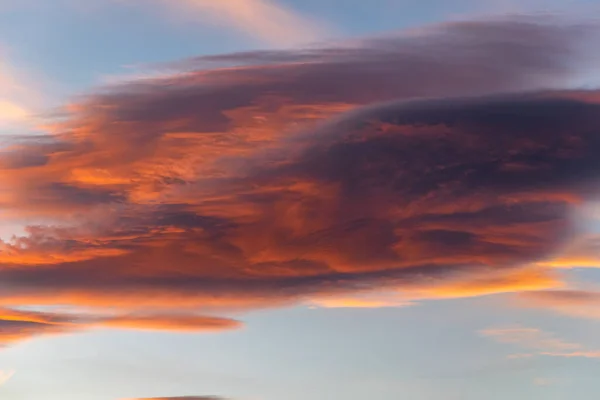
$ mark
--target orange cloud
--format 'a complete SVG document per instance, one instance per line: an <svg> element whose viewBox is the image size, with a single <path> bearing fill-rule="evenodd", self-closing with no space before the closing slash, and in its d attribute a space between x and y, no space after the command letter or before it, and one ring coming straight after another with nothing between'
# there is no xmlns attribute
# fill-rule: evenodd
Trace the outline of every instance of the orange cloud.
<svg viewBox="0 0 600 400"><path fill-rule="evenodd" d="M475 297L494 294L510 293L534 290L538 290L555 288L563 286L563 284L558 276L555 276L541 269L533 268L527 268L495 276L494 274L484 277L475 277L471 279L462 280L458 282L425 289L421 293L422 298L456 298Z"/></svg>
<svg viewBox="0 0 600 400"><path fill-rule="evenodd" d="M509 293L516 293L524 291L550 289L562 287L563 284L559 277L539 268L524 268L507 272L481 271L477 274L465 274L435 282L406 283L396 288L390 288L385 291L375 290L364 293L327 294L321 297L314 297L310 299L310 304L321 307L330 308L365 308L402 307L416 304L420 301L476 297Z"/></svg>
<svg viewBox="0 0 600 400"><path fill-rule="evenodd" d="M101 328L128 330L132 329L150 331L163 331L187 333L213 332L241 328L239 321L223 318L185 314L150 314L146 313L140 314L135 313L116 315L111 315L76 313L58 313L34 311L22 311L11 309L1 309L0 314L0 346L14 343L40 336L63 334Z"/></svg>
<svg viewBox="0 0 600 400"><path fill-rule="evenodd" d="M25 312L21 312L10 310L2 310L2 315L0 315L0 345L4 345L11 344L34 337L39 336L61 334L75 330L68 318L63 319L58 317L54 322L54 315L46 315L39 313Z"/></svg>
<svg viewBox="0 0 600 400"><path fill-rule="evenodd" d="M166 315L162 316L156 315L132 315L130 316L122 316L106 319L99 324L100 326L121 329L147 330L154 331L189 332L201 332L206 331L210 332L231 329L236 329L241 327L241 323L234 320L224 318L201 316L179 315Z"/></svg>
<svg viewBox="0 0 600 400"><path fill-rule="evenodd" d="M20 195L17 181L14 193L19 196L47 191L47 215L79 222L79 226L29 227L28 235L3 245L1 276L11 289L4 292L0 301L45 304L50 300L82 298L85 304L127 303L128 298L148 304L159 303L155 293L177 302L215 307L237 304L270 305L322 298L358 287L402 288L413 299L466 297L560 287L560 280L542 269L519 269L544 256L569 235L568 208L576 206L577 190L567 191L557 152L572 151L572 165L580 164L583 174L590 161L582 143L593 149L593 138L584 130L573 145L569 139L557 149L549 149L543 138L533 137L532 149L520 155L519 140L508 139L504 151L522 164L533 163L533 167L516 172L478 155L491 144L486 137L456 128L439 130L437 121L428 133L426 124L447 112L450 103L399 104L398 118L412 118L416 108L424 126L397 125L371 138L368 130L349 140L313 144L308 137L290 154L285 146L275 152L267 170L252 164L262 159L249 151L224 155L224 172L203 178L194 177L193 170L183 179L166 169L161 180L135 165L117 164L135 177L131 183L98 184L95 180L48 183L44 180L79 159L85 147L77 147L73 155L61 150L40 166L15 168L32 174ZM516 107L525 113L552 110L549 118L581 119L575 114L557 115L551 95L497 100L467 100L459 111L478 116L491 112L496 107ZM436 138L446 137L446 156L426 159L423 149L437 155ZM416 165L405 170L385 154L391 152ZM25 200L12 205L27 212L46 212ZM530 182L543 180L548 187L534 196L530 191ZM530 151L545 152L545 167L538 169L536 157L528 159ZM144 163L143 153L121 146L116 152L126 151ZM593 104L573 103L583 113L596 112ZM483 182L469 164L489 169ZM466 165L450 171L448 165L459 155ZM427 166L445 174L412 175ZM381 301L354 301L354 306L381 305ZM409 158L412 145L422 148L419 158ZM478 143L476 149L463 149L462 140ZM483 120L480 132L498 128ZM172 152L173 148L161 141L158 151ZM364 148L374 155L373 160L360 158ZM519 132L521 121L506 121ZM398 181L398 187L386 185L381 176L390 182ZM510 186L498 183L517 178ZM209 165L218 164L222 159L215 157ZM51 287L42 283L49 280L57 283ZM282 154L290 161L278 160ZM464 161L469 153L474 159Z"/></svg>
<svg viewBox="0 0 600 400"><path fill-rule="evenodd" d="M0 203L7 214L31 221L26 233L0 244L0 303L7 306L76 305L99 309L67 321L4 319L6 342L32 336L100 327L192 331L232 329L238 322L196 315L220 315L252 309L300 304L327 306L375 307L420 301L561 288L561 277L541 263L575 235L571 211L587 201L592 183L599 173L600 105L560 92L471 97L467 96L543 83L546 77L567 77L573 68L563 57L577 36L567 27L535 23L489 22L448 24L419 35L375 39L344 48L256 52L188 60L182 73L113 86L71 105L49 136L17 141L0 156ZM118 315L101 314L106 308L118 310Z"/></svg>
<svg viewBox="0 0 600 400"><path fill-rule="evenodd" d="M596 234L585 234L577 237L570 241L555 255L548 260L538 264L542 266L556 268L564 268L568 269L575 268L600 268L600 235Z"/></svg>
<svg viewBox="0 0 600 400"><path fill-rule="evenodd" d="M539 291L519 293L516 298L518 305L526 307L535 308L568 316L582 318L600 318L600 292L585 290L549 290L545 291Z"/></svg>

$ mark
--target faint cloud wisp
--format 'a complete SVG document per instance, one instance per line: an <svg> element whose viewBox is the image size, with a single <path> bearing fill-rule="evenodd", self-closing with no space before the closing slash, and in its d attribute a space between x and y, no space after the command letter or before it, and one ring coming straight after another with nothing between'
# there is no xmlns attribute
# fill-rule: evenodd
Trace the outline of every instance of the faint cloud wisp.
<svg viewBox="0 0 600 400"><path fill-rule="evenodd" d="M0 386L1 386L5 384L14 376L15 373L16 372L11 370L7 371L1 371L0 369Z"/></svg>
<svg viewBox="0 0 600 400"><path fill-rule="evenodd" d="M266 44L281 47L293 46L299 44L312 42L321 39L327 30L310 18L281 5L272 0L184 0L180 2L168 1L169 7L184 7L188 16L190 11L198 11L198 15L205 20L225 25L257 39Z"/></svg>

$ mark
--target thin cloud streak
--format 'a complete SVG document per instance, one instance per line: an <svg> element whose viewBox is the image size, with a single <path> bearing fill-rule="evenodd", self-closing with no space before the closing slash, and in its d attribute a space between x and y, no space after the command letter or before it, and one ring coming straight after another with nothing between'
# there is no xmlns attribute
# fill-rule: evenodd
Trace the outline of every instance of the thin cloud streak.
<svg viewBox="0 0 600 400"><path fill-rule="evenodd" d="M515 297L515 304L521 307L536 309L572 318L577 318L600 319L600 291L576 289L552 290L546 290L518 293Z"/></svg>
<svg viewBox="0 0 600 400"><path fill-rule="evenodd" d="M47 105L48 101L42 88L41 80L33 74L23 72L24 69L19 67L11 56L11 52L3 47L0 42L0 134L20 135L23 132L27 132L40 131L44 120L41 116L44 106ZM5 147L5 143L0 143L1 148Z"/></svg>
<svg viewBox="0 0 600 400"><path fill-rule="evenodd" d="M0 371L0 386L4 385L5 384L14 376L15 372L16 371Z"/></svg>
<svg viewBox="0 0 600 400"><path fill-rule="evenodd" d="M581 345L576 343L568 342L556 337L553 335L535 328L514 327L516 328L485 329L479 332L482 336L490 338L500 343L512 344L530 350L542 350L547 351L552 350L556 351L573 350L580 349Z"/></svg>
<svg viewBox="0 0 600 400"><path fill-rule="evenodd" d="M204 333L238 329L242 327L241 323L236 320L211 316L203 316L195 314L185 314L179 311L164 312L160 314L140 313L103 314L86 312L62 313L17 310L5 308L0 310L0 347L17 343L37 337L66 334L97 329L132 330L147 331L159 331L177 333Z"/></svg>
<svg viewBox="0 0 600 400"><path fill-rule="evenodd" d="M522 349L531 351L528 353L509 354L508 358L515 360L539 356L569 358L600 358L600 351L596 351L587 349L582 344L570 342L557 337L553 334L541 330L536 328L515 327L509 328L493 328L480 331L479 334L502 344L506 344L520 347Z"/></svg>
<svg viewBox="0 0 600 400"><path fill-rule="evenodd" d="M218 396L175 396L173 397L160 397L146 398L126 399L122 399L125 400L226 400L225 398Z"/></svg>
<svg viewBox="0 0 600 400"><path fill-rule="evenodd" d="M212 23L217 21L269 45L287 47L319 41L326 34L326 30L318 23L278 3L274 0L184 0L180 2L168 1L164 3L170 7L186 7L189 12L197 12L198 17Z"/></svg>
<svg viewBox="0 0 600 400"><path fill-rule="evenodd" d="M30 90L26 89L9 66L4 63L0 63L0 129L9 127L26 121L31 115L31 111L26 103L31 103L31 95Z"/></svg>

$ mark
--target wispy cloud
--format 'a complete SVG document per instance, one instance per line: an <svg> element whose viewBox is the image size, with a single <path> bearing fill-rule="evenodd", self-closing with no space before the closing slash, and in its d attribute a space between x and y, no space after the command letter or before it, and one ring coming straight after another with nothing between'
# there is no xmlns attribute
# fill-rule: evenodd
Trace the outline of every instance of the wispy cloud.
<svg viewBox="0 0 600 400"><path fill-rule="evenodd" d="M571 352L547 352L539 353L542 355L554 357L571 358L600 358L600 351L575 351Z"/></svg>
<svg viewBox="0 0 600 400"><path fill-rule="evenodd" d="M36 120L36 114L40 109L43 102L42 96L39 90L39 82L15 66L11 59L11 52L0 44L0 129L34 127Z"/></svg>
<svg viewBox="0 0 600 400"><path fill-rule="evenodd" d="M561 288L563 284L559 277L539 268L526 268L511 271L501 272L485 270L480 273L458 274L454 278L448 277L442 280L425 282L424 284L404 284L394 290L373 289L361 292L356 290L350 293L330 293L324 296L311 298L310 304L317 307L334 308L365 308L404 307L417 304L421 301L464 298L539 290Z"/></svg>
<svg viewBox="0 0 600 400"><path fill-rule="evenodd" d="M1 371L0 369L0 386L4 385L5 384L14 376L15 372L16 371Z"/></svg>
<svg viewBox="0 0 600 400"><path fill-rule="evenodd" d="M27 91L22 83L18 82L14 72L5 64L0 64L0 129L16 123L20 123L26 120L31 114L31 110L29 109Z"/></svg>
<svg viewBox="0 0 600 400"><path fill-rule="evenodd" d="M154 331L163 331L185 333L214 332L241 328L241 323L231 319L177 312L157 314L143 313L104 313L76 312L66 313L16 310L12 309L0 309L0 347L30 339L36 337L71 333L94 329L108 329Z"/></svg>
<svg viewBox="0 0 600 400"><path fill-rule="evenodd" d="M164 3L170 7L187 9L187 17L195 16L206 23L218 23L234 29L246 35L257 39L266 44L278 46L290 46L308 43L322 39L326 31L322 23L316 21L273 0L192 0L172 1L168 0Z"/></svg>
<svg viewBox="0 0 600 400"><path fill-rule="evenodd" d="M600 358L600 351L588 350L581 344L567 341L557 337L554 334L546 332L536 328L516 327L508 328L495 328L483 330L478 332L483 336L491 339L500 343L516 346L524 350L528 350L530 353L522 353L512 354L507 357L510 359L517 359L541 356L571 358Z"/></svg>
<svg viewBox="0 0 600 400"><path fill-rule="evenodd" d="M176 396L174 397L162 397L146 398L126 399L122 399L125 400L226 400L225 398L217 396Z"/></svg>
<svg viewBox="0 0 600 400"><path fill-rule="evenodd" d="M563 340L554 336L554 335L535 328L515 327L512 328L488 329L480 331L481 335L492 339L501 343L516 345L522 348L530 350L556 351L573 350L580 349L581 345Z"/></svg>
<svg viewBox="0 0 600 400"><path fill-rule="evenodd" d="M228 400L224 398L219 396L176 396L174 397L160 397L146 398L126 399L122 399L125 400Z"/></svg>

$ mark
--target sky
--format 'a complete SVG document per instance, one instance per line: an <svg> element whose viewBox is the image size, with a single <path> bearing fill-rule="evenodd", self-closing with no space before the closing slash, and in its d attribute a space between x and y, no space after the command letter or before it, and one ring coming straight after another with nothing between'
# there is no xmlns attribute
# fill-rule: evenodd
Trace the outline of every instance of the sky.
<svg viewBox="0 0 600 400"><path fill-rule="evenodd" d="M123 0L0 0L0 398L8 400L397 400L589 399L600 395L600 161L600 64L595 45L600 37L596 0Z"/></svg>

